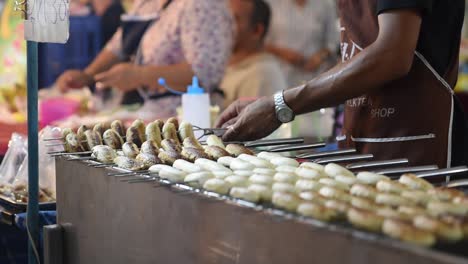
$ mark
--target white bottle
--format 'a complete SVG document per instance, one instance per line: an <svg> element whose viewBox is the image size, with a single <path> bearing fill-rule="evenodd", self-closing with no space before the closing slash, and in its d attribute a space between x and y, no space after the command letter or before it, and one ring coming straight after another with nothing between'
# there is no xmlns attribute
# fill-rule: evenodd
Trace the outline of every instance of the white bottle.
<svg viewBox="0 0 468 264"><path fill-rule="evenodd" d="M211 128L210 111L210 97L208 93L205 93L203 88L199 86L198 78L193 76L193 80L192 85L187 87L187 93L182 94L182 102L183 120L201 128ZM201 131L197 131L194 136L199 137L204 133Z"/></svg>

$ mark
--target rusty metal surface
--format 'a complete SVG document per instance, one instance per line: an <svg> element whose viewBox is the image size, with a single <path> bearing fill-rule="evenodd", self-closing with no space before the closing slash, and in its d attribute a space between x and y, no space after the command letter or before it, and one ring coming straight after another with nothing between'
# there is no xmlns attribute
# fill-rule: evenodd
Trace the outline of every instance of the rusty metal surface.
<svg viewBox="0 0 468 264"><path fill-rule="evenodd" d="M107 176L108 169L91 168L79 161L70 162L58 157L57 162L57 197L58 223L64 227L64 249L65 263L73 264L112 263L168 263L232 264L237 263L254 264L314 263L403 264L450 264L467 263L468 260L432 250L411 246L378 236L356 231L350 228L337 225L326 225L317 221L293 218L289 219L249 208L245 208L228 202L209 199L196 194L178 193L166 187L154 187L154 183L128 184L115 177Z"/></svg>

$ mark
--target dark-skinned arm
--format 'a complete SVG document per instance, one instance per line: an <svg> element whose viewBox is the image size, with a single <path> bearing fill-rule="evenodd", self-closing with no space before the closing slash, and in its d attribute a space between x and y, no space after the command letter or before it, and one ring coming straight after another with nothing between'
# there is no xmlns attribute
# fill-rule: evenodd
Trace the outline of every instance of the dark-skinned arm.
<svg viewBox="0 0 468 264"><path fill-rule="evenodd" d="M378 18L379 26L379 33L376 41L347 62L341 64L311 81L304 87L295 88L285 91L285 101L293 110L297 114L302 114L314 111L326 107L334 106L377 89L387 82L398 79L408 74L411 69L419 35L422 20L418 12L411 10L396 10L381 14ZM265 97L249 104L245 102L237 102L226 110L221 116L217 126L224 126L229 125L230 129L223 135L223 140L252 140L264 137L270 134L280 125L275 116L274 103L272 97Z"/></svg>
<svg viewBox="0 0 468 264"><path fill-rule="evenodd" d="M315 111L321 108L337 105L345 101L373 91L388 81L398 79L408 74L411 68L420 31L421 17L416 11L406 10L400 10L381 14L378 19L380 32L376 41L346 63L340 64L324 74L309 82L306 87L291 89L285 92L285 100L296 114L300 114Z"/></svg>

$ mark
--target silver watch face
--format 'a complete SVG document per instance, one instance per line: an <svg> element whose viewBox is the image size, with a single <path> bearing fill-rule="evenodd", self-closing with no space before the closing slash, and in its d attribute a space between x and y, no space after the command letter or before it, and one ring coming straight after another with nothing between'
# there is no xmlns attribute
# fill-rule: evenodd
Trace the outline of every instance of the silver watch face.
<svg viewBox="0 0 468 264"><path fill-rule="evenodd" d="M287 123L293 121L294 117L294 114L290 109L286 108L282 108L277 111L277 117L279 121L283 123Z"/></svg>

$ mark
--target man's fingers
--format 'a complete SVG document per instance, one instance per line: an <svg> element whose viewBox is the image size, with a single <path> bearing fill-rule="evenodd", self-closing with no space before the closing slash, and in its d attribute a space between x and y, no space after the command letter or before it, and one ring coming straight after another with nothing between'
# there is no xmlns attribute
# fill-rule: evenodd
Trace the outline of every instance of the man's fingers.
<svg viewBox="0 0 468 264"><path fill-rule="evenodd" d="M237 101L233 103L224 111L222 113L215 125L216 128L219 128L223 127L224 124L230 120L238 116L237 107L238 101Z"/></svg>
<svg viewBox="0 0 468 264"><path fill-rule="evenodd" d="M238 135L238 131L239 131L237 127L237 123L234 124L228 127L228 129L224 134L222 138L224 142L225 141L226 142L235 140Z"/></svg>
<svg viewBox="0 0 468 264"><path fill-rule="evenodd" d="M240 117L236 117L226 122L222 125L222 128L226 128L235 124L239 118Z"/></svg>

